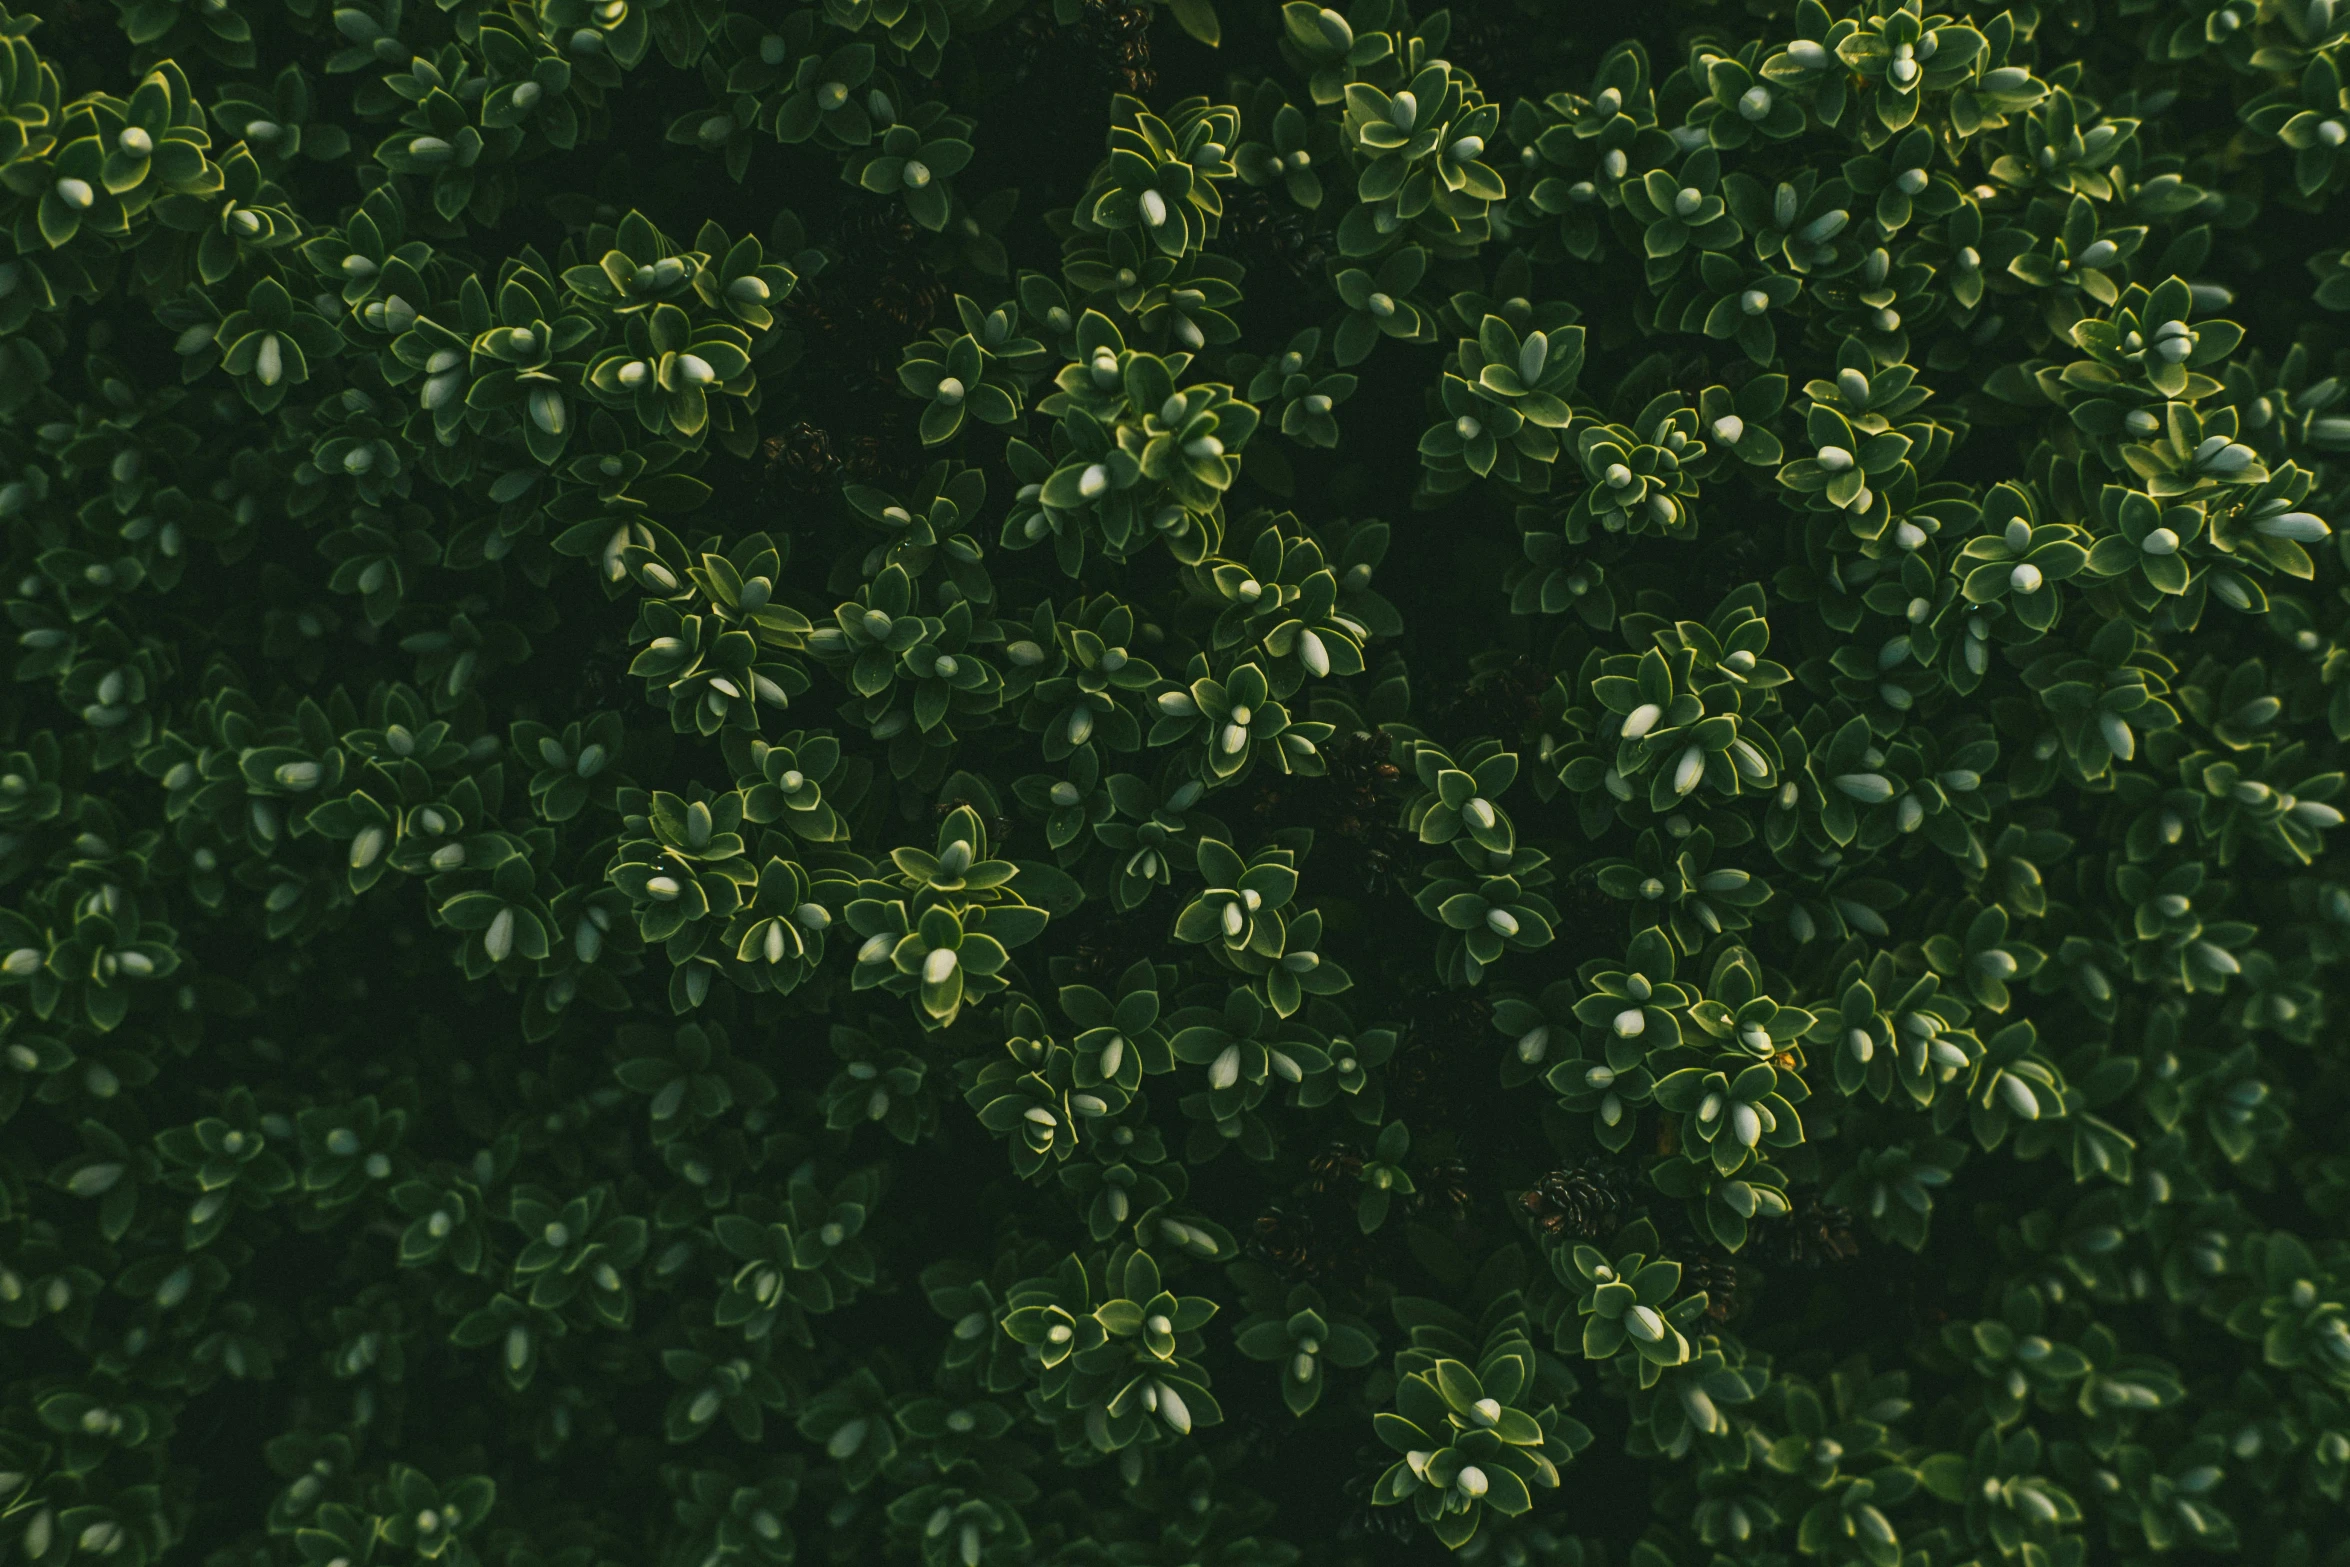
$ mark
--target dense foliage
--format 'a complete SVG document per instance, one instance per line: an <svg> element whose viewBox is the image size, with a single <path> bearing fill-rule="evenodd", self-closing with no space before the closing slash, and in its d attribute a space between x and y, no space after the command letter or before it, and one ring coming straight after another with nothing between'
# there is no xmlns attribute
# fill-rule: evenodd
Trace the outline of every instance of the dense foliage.
<svg viewBox="0 0 2350 1567"><path fill-rule="evenodd" d="M2218 1552L2289 1566L2350 1562L2350 1092L2328 973L2350 953L2350 894L2331 857L2350 735L2350 490L2349 5L2333 0L1459 0L1290 0L67 0L0 21L0 584L18 647L0 741L0 1561L301 1567L922 1562L927 1567L1790 1563L2050 1567Z"/></svg>

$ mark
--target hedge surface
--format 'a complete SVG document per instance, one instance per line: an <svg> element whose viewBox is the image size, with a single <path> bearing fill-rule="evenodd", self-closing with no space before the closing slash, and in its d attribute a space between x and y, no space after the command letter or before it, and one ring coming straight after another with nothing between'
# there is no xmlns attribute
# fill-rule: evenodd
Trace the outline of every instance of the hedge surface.
<svg viewBox="0 0 2350 1567"><path fill-rule="evenodd" d="M1244 3L1226 0L65 0L0 22L0 584L18 647L0 738L0 1560L307 1567L922 1562L931 1567L1829 1564L2057 1567L2223 1552L2285 1567L2350 1562L2350 1097L2327 973L2350 952L2350 897L2330 852L2350 732L2344 208L2350 7L2333 0L1729 0Z"/></svg>

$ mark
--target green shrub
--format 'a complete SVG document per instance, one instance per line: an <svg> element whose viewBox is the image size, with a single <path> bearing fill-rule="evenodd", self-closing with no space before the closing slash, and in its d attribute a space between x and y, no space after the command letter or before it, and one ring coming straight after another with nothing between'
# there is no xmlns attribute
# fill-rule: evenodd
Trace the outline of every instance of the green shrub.
<svg viewBox="0 0 2350 1567"><path fill-rule="evenodd" d="M2073 1567L2191 1552L2340 1567L2350 1405L2350 1088L2324 973L2350 953L2350 892L2332 856L2350 732L2344 208L2350 9L2334 0L1722 0L1291 4L1044 0L195 0L74 0L0 22L0 583L19 646L0 741L0 1561L562 1567L918 1560L930 1567L1368 1567L1407 1562Z"/></svg>

